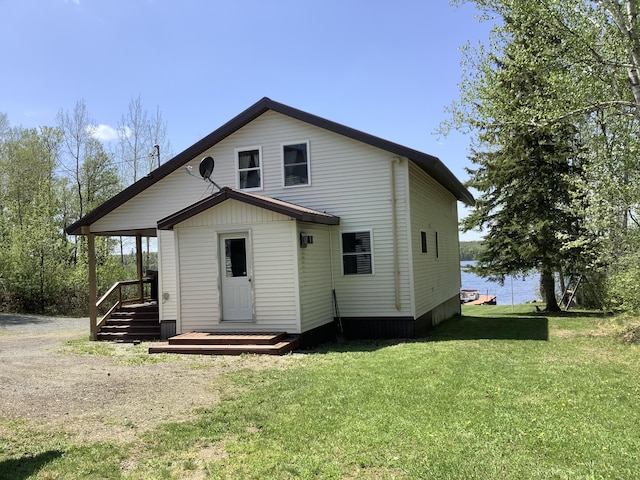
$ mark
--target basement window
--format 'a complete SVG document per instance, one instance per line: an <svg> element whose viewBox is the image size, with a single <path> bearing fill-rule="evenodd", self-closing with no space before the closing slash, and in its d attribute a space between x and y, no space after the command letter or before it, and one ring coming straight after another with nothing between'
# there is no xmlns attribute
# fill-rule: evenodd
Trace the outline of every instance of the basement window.
<svg viewBox="0 0 640 480"><path fill-rule="evenodd" d="M371 231L361 231L359 232L346 232L342 233L342 245L343 271L344 275L349 275L372 274L372 254Z"/></svg>

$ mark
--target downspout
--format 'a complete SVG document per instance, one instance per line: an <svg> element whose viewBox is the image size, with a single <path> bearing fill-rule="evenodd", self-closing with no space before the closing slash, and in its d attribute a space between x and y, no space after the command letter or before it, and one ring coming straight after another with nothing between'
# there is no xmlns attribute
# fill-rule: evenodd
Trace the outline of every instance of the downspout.
<svg viewBox="0 0 640 480"><path fill-rule="evenodd" d="M390 181L391 187L390 191L391 201L392 228L393 246L394 281L395 285L395 307L397 311L401 311L400 284L399 258L398 247L398 232L396 214L396 196L395 173L395 164L400 165L401 159L397 157L391 159L390 166Z"/></svg>

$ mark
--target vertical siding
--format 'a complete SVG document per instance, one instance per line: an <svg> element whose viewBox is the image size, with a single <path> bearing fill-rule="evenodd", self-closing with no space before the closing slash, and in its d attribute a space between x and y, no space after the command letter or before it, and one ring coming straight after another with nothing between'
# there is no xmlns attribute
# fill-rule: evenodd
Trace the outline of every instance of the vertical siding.
<svg viewBox="0 0 640 480"><path fill-rule="evenodd" d="M331 227L324 225L319 225L299 222L298 227L298 235L302 232L313 237L313 243L304 248L298 248L298 262L301 320L301 330L304 332L333 321L333 302L332 298L330 233Z"/></svg>
<svg viewBox="0 0 640 480"><path fill-rule="evenodd" d="M177 277L174 232L170 231L158 231L158 238L159 276L160 274L159 285L160 320L177 320L177 290L176 283ZM168 298L164 298L165 293L168 294Z"/></svg>
<svg viewBox="0 0 640 480"><path fill-rule="evenodd" d="M448 192L419 168L411 163L409 171L411 227L414 283L416 308L415 316L418 317L459 294L460 284L460 272L457 206L456 199ZM427 232L428 253L421 253L420 230ZM436 231L438 235L438 258L436 258Z"/></svg>
<svg viewBox="0 0 640 480"><path fill-rule="evenodd" d="M296 222L285 216L232 200L227 200L221 204L189 219L174 228L179 233L180 331L205 330L223 330L266 331L283 330L293 333L300 333L294 250L295 228ZM248 231L252 266L252 279L255 319L254 323L220 321L218 234Z"/></svg>

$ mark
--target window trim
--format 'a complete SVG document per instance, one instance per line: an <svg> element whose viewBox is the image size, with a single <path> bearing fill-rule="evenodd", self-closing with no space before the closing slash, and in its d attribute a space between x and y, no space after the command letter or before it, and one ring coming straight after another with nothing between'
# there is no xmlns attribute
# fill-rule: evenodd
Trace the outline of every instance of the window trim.
<svg viewBox="0 0 640 480"><path fill-rule="evenodd" d="M350 277L353 276L370 276L375 274L374 251L374 236L373 229L361 228L363 229L354 229L344 230L340 231L340 250L342 275ZM356 233L365 233L365 232L369 234L370 250L368 253L371 259L371 273L360 273L362 274L355 273L347 274L344 270L344 256L345 254L344 249L343 238L343 234ZM351 256L358 254L356 253L346 253ZM365 251L360 253L366 253Z"/></svg>
<svg viewBox="0 0 640 480"><path fill-rule="evenodd" d="M264 190L263 160L262 145L258 145L256 146L252 146L236 148L234 150L235 173L236 179L236 189L244 191L255 191ZM251 151L256 149L258 152L259 167L251 170L258 170L260 177L260 186L258 187L242 188L240 185L240 176L241 170L239 164L239 154L243 152ZM242 171L246 171L249 169L242 169Z"/></svg>
<svg viewBox="0 0 640 480"><path fill-rule="evenodd" d="M282 175L282 186L287 189L292 188L304 187L311 186L311 163L310 140L301 140L299 141L290 141L285 143L281 143L280 148L281 163ZM299 145L302 144L306 145L307 161L306 163L307 167L307 183L304 184L286 185L286 170L284 160L284 147L292 145Z"/></svg>

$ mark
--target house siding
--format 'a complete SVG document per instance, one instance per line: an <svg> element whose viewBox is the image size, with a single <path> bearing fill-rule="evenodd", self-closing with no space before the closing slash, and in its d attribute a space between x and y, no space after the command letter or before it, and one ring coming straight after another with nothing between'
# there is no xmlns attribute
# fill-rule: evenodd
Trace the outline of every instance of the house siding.
<svg viewBox="0 0 640 480"><path fill-rule="evenodd" d="M215 168L212 177L218 185L237 188L235 151L240 148L260 146L262 154L262 189L254 192L341 217L339 227L312 226L319 240L330 234L330 260L324 264L319 260L326 254L324 242L298 253L296 222L285 216L229 200L176 226L176 242L175 287L167 277L172 275L166 251L159 254L170 271L162 273L162 291L179 300L175 307L180 331L228 327L219 323L218 256L217 236L219 231L251 231L255 277L254 286L255 324L243 324L243 330L284 328L293 333L322 325L331 299L322 293L332 278L316 278L315 273L333 265L333 280L342 316L350 318L397 318L399 322L423 316L456 294L459 288L458 235L455 197L412 162L375 147L269 110L188 162L196 173L200 158L214 156ZM211 192L211 185L187 174L181 167L94 223L90 230L100 232L157 227L157 221L202 199ZM372 231L374 272L370 275L342 275L341 232ZM283 187L282 144L308 141L311 186ZM428 231L430 251L426 256L420 253L420 228ZM435 260L434 244L436 230L439 235L440 256ZM172 306L167 305L162 318L170 318ZM203 277L197 280L190 278L201 272ZM168 248L161 240L159 249Z"/></svg>
<svg viewBox="0 0 640 480"><path fill-rule="evenodd" d="M209 155L215 158L214 179L218 185L236 187L235 149L258 145L262 147L263 175L263 189L256 192L342 217L340 228L333 232L335 287L340 301L341 313L352 316L404 316L413 314L407 235L398 236L397 245L400 276L400 310L396 309L393 247L394 241L392 225L390 171L393 156L388 152L275 112L269 111L201 154L190 163L196 171L200 159ZM210 185L186 174L182 167L92 225L92 231L111 231L128 228L155 227L157 221L203 198L212 189ZM340 231L371 230L373 234L374 275L343 276L340 249ZM312 186L283 187L281 145L293 141L309 141ZM400 165L396 165L396 221L399 226L407 223L406 176L399 173L407 169L407 159ZM237 223L249 223L249 219L239 219Z"/></svg>
<svg viewBox="0 0 640 480"><path fill-rule="evenodd" d="M233 200L229 200L183 222L175 227L179 237L179 264L180 313L179 331L232 331L240 328L245 331L270 331L283 330L293 333L300 333L294 250L295 228L296 222L285 216ZM218 235L222 233L239 233L248 232L252 268L250 273L252 280L255 322L220 322L219 258Z"/></svg>
<svg viewBox="0 0 640 480"><path fill-rule="evenodd" d="M303 332L308 331L333 321L333 307L331 273L331 241L330 234L332 227L298 222L298 236L302 233L313 237L313 243L304 248L298 248L298 261L301 320L301 328Z"/></svg>
<svg viewBox="0 0 640 480"><path fill-rule="evenodd" d="M457 203L454 197L424 172L411 163L409 169L410 199L410 215L412 246L415 310L414 318L418 318L435 309L433 320L434 325L444 319L460 313L459 302L456 309L451 307L451 298L459 298L460 276L459 245L457 223ZM421 253L421 230L427 233L427 253ZM438 236L438 254L436 258L436 232ZM447 308L437 308L444 303L448 304Z"/></svg>
<svg viewBox="0 0 640 480"><path fill-rule="evenodd" d="M173 231L158 231L158 238L159 278L159 286L160 320L177 320L177 294L176 282L177 278L176 263L176 250Z"/></svg>

